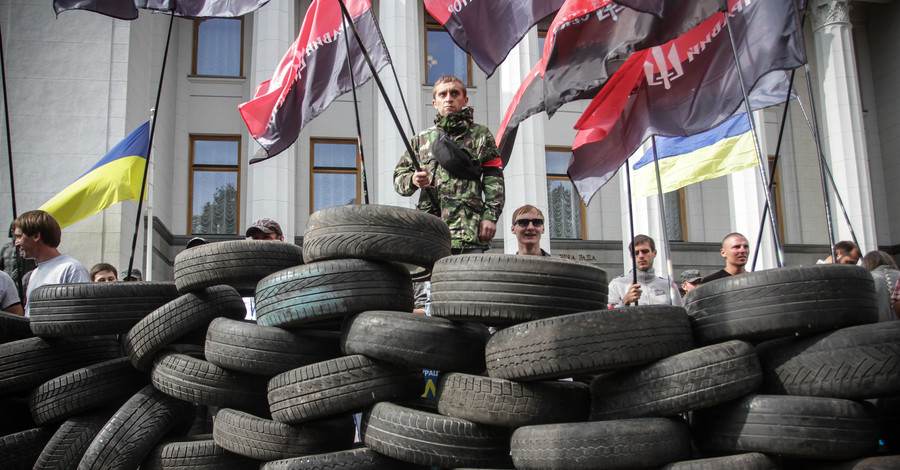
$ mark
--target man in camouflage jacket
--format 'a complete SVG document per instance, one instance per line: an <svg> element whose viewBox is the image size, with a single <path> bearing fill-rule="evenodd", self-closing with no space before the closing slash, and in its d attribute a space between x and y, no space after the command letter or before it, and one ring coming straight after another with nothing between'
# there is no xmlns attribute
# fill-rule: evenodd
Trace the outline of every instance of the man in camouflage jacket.
<svg viewBox="0 0 900 470"><path fill-rule="evenodd" d="M394 188L401 195L410 196L418 189L422 189L417 207L421 210L439 216L448 224L451 233L453 253L477 252L489 249L491 241L496 232L496 223L504 206L505 194L502 165L494 139L487 127L473 123L472 109L464 107L468 104L465 85L457 77L445 76L436 81L433 92L433 105L438 111L434 126L419 133L412 138L411 145L421 170L416 172L411 156L406 152L394 170ZM481 177L468 179L453 174L440 164L432 150L442 131L448 136L471 162L464 162L470 165Z"/></svg>

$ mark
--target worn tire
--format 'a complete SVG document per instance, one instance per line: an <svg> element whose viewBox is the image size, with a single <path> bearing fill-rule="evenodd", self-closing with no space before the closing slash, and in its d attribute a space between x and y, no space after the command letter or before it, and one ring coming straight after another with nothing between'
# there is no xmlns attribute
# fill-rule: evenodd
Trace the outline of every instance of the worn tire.
<svg viewBox="0 0 900 470"><path fill-rule="evenodd" d="M104 425L87 449L79 465L77 470L123 470L136 468L153 447L170 431L193 417L194 405L168 396L148 385L123 404Z"/></svg>
<svg viewBox="0 0 900 470"><path fill-rule="evenodd" d="M258 285L256 309L258 324L266 326L291 327L345 316L369 310L393 310L412 311L414 305L411 279L407 272L397 264L357 259L340 259L312 263L279 272L262 280Z"/></svg>
<svg viewBox="0 0 900 470"><path fill-rule="evenodd" d="M35 423L42 425L71 417L87 411L123 402L149 383L149 377L133 368L127 358L123 357L95 364L63 374L42 384L30 394L29 405Z"/></svg>
<svg viewBox="0 0 900 470"><path fill-rule="evenodd" d="M876 450L878 435L873 414L861 404L850 400L809 397L802 397L767 395L751 395L734 401L694 412L692 426L696 443L702 449L716 453L760 452L794 458L851 459L873 454Z"/></svg>
<svg viewBox="0 0 900 470"><path fill-rule="evenodd" d="M757 345L764 376L764 389L765 393L856 399L875 398L900 394L900 322L888 322L845 328L833 332L806 337L771 340Z"/></svg>
<svg viewBox="0 0 900 470"><path fill-rule="evenodd" d="M433 315L458 320L476 321L494 324L511 324L567 314L607 308L607 273L595 265L558 258L507 255L503 254L472 254L445 258L436 263L431 280L431 311Z"/></svg>
<svg viewBox="0 0 900 470"><path fill-rule="evenodd" d="M333 331L324 331L301 329L288 330L274 327L262 326L252 322L240 321L224 318L217 318L210 323L207 333L204 352L208 361L221 367L240 372L271 377L289 370L341 356L340 345L340 333Z"/></svg>
<svg viewBox="0 0 900 470"><path fill-rule="evenodd" d="M207 405L253 410L266 410L266 378L227 370L201 359L173 352L166 352L157 356L151 374L152 383L157 389L170 396L189 402Z"/></svg>
<svg viewBox="0 0 900 470"><path fill-rule="evenodd" d="M5 343L34 336L33 332L31 331L29 318L7 312L0 312L0 343Z"/></svg>
<svg viewBox="0 0 900 470"><path fill-rule="evenodd" d="M325 453L349 448L353 442L354 424L350 416L318 421L301 425L291 425L261 418L236 410L224 408L217 413L214 421L213 436L216 444L231 452L258 460L266 461L284 459L313 454Z"/></svg>
<svg viewBox="0 0 900 470"><path fill-rule="evenodd" d="M613 370L647 363L691 349L693 345L689 322L683 308L657 305L628 307L618 309L593 311L543 319L511 326L497 332L488 342L485 350L488 373L492 377L523 381L557 378L592 372Z"/></svg>
<svg viewBox="0 0 900 470"><path fill-rule="evenodd" d="M57 470L76 469L90 444L112 415L115 409L105 409L100 411L75 416L63 422L50 439L42 450L34 465L34 470Z"/></svg>
<svg viewBox="0 0 900 470"><path fill-rule="evenodd" d="M529 425L583 421L588 418L590 409L590 393L587 385L577 382L555 381L526 383L459 373L441 374L437 389L438 411L443 415L455 417L478 423L512 428Z"/></svg>
<svg viewBox="0 0 900 470"><path fill-rule="evenodd" d="M258 282L263 278L275 272L302 264L303 260L301 248L291 243L280 242L262 243L257 240L233 240L199 245L189 250L185 250L176 255L174 266L174 279L179 293L186 293L217 285L224 284L232 286L243 295L252 295Z"/></svg>
<svg viewBox="0 0 900 470"><path fill-rule="evenodd" d="M3 468L8 470L31 469L46 444L52 436L52 431L45 428L39 427L3 436L0 436L0 461L3 465Z"/></svg>
<svg viewBox="0 0 900 470"><path fill-rule="evenodd" d="M349 319L342 330L341 347L345 354L359 354L407 367L434 369L448 372L453 371L479 373L485 371L484 348L490 334L487 328L480 324L459 324L446 319L397 311L367 311Z"/></svg>
<svg viewBox="0 0 900 470"><path fill-rule="evenodd" d="M343 469L362 470L405 470L422 469L417 466L381 455L366 447L361 447L353 449L322 454L312 455L268 462L261 465L260 470L339 470Z"/></svg>
<svg viewBox="0 0 900 470"><path fill-rule="evenodd" d="M430 465L445 468L457 468L463 466L485 467L501 466L508 462L509 432L503 428L480 425L464 420L420 411L381 401L364 413L360 426L360 434L365 445L379 453L399 460L420 465Z"/></svg>
<svg viewBox="0 0 900 470"><path fill-rule="evenodd" d="M733 340L727 342L691 350L640 367L595 377L591 383L591 420L599 420L672 416L736 399L756 391L762 382L760 364L753 346L743 341Z"/></svg>
<svg viewBox="0 0 900 470"><path fill-rule="evenodd" d="M776 459L761 453L753 452L726 456L684 461L671 463L660 468L660 470L779 470L782 468Z"/></svg>
<svg viewBox="0 0 900 470"><path fill-rule="evenodd" d="M294 424L339 414L358 411L377 402L418 395L422 382L422 371L371 360L363 355L350 355L302 367L277 375L268 382L268 400L272 416L275 421Z"/></svg>
<svg viewBox="0 0 900 470"><path fill-rule="evenodd" d="M511 441L511 456L516 469L622 469L655 467L686 458L690 455L690 434L687 426L682 422L664 418L641 418L625 420L541 425L521 427L514 432Z"/></svg>
<svg viewBox="0 0 900 470"><path fill-rule="evenodd" d="M239 293L232 287L225 285L219 285L183 295L155 310L140 321L128 332L123 341L123 346L133 366L139 370L149 371L152 366L154 356L165 346L195 330L205 328L216 317L243 319L246 314L246 307Z"/></svg>
<svg viewBox="0 0 900 470"><path fill-rule="evenodd" d="M99 336L97 337L60 338L44 338L36 337L19 340L0 345L0 395L31 389L52 378L76 369L100 362L121 357L121 347L114 336Z"/></svg>
<svg viewBox="0 0 900 470"><path fill-rule="evenodd" d="M817 265L771 269L729 277L699 286L685 297L685 307L691 319L696 341L700 344L709 344L734 339L742 339L753 342L798 334L802 335L831 330L854 325L877 322L878 317L877 300L875 296L875 285L871 274L862 267L848 265Z"/></svg>
<svg viewBox="0 0 900 470"><path fill-rule="evenodd" d="M335 259L354 258L382 261L390 261L420 267L421 271L411 267L409 271L427 275L437 260L450 255L451 235L448 226L438 217L414 209L392 206L368 204L334 206L314 212L308 220L303 241L303 254L307 262Z"/></svg>
<svg viewBox="0 0 900 470"><path fill-rule="evenodd" d="M97 283L84 283L45 285L34 290L29 300L30 318L30 326L35 335L46 337L123 334L149 313L179 296L173 283L165 282L99 282Z"/></svg>
<svg viewBox="0 0 900 470"><path fill-rule="evenodd" d="M260 465L259 461L232 453L216 445L210 434L205 434L164 441L151 450L140 466L140 470L258 470Z"/></svg>

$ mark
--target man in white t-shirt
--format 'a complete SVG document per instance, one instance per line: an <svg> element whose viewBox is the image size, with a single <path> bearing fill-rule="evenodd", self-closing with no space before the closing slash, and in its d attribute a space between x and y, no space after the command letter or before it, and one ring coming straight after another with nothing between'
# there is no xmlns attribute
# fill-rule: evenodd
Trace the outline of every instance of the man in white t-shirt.
<svg viewBox="0 0 900 470"><path fill-rule="evenodd" d="M55 218L47 212L40 210L33 210L21 214L14 222L14 230L15 246L19 247L25 259L34 259L37 263L37 267L32 273L26 290L25 309L25 316L29 317L29 304L28 300L35 289L45 284L55 284L91 282L88 270L77 260L68 255L60 253L58 249L61 239L61 229Z"/></svg>

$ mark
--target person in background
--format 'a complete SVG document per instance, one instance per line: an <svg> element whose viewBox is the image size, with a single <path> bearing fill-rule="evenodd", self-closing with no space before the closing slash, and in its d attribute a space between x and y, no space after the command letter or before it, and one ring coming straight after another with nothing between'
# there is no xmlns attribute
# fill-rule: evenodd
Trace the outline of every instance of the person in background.
<svg viewBox="0 0 900 470"><path fill-rule="evenodd" d="M189 249L194 247L196 246L203 245L208 243L204 238L200 237L193 237L193 238L189 240L186 244L185 249Z"/></svg>
<svg viewBox="0 0 900 470"><path fill-rule="evenodd" d="M540 242L545 229L545 222L543 213L537 208L531 205L525 205L515 210L512 216L511 232L516 235L518 247L517 255L552 256L540 247Z"/></svg>
<svg viewBox="0 0 900 470"><path fill-rule="evenodd" d="M284 238L282 230L279 224L274 220L270 218L261 218L256 221L246 230L245 235L252 240L271 241L279 241L283 242Z"/></svg>
<svg viewBox="0 0 900 470"><path fill-rule="evenodd" d="M115 267L108 263L98 263L91 268L90 275L92 282L114 282L118 281L118 273Z"/></svg>
<svg viewBox="0 0 900 470"><path fill-rule="evenodd" d="M629 245L629 252L634 259L637 272L637 282L633 283L635 276L631 270L611 281L608 286L609 290L608 300L610 308L618 308L634 304L643 305L668 305L683 306L682 300L680 295L673 297L669 294L673 289L677 289L674 283L664 278L656 276L653 265L657 252L653 239L648 236L640 234L635 236L633 240Z"/></svg>
<svg viewBox="0 0 900 470"><path fill-rule="evenodd" d="M11 277L3 271L0 271L0 310L9 313L21 316L25 315L23 307L15 285Z"/></svg>
<svg viewBox="0 0 900 470"><path fill-rule="evenodd" d="M720 251L721 256L726 259L726 264L725 268L703 278L701 282L703 284L719 279L745 273L747 272L745 268L749 255L749 242L746 237L739 233L735 232L728 235L723 239Z"/></svg>
<svg viewBox="0 0 900 470"><path fill-rule="evenodd" d="M702 279L700 275L700 271L696 269L690 269L682 272L681 277L682 282L681 285L681 289L684 293L683 295L691 291L702 283Z"/></svg>
<svg viewBox="0 0 900 470"><path fill-rule="evenodd" d="M139 269L135 268L130 271L128 275L123 278L123 281L128 282L135 282L142 281L142 273Z"/></svg>
<svg viewBox="0 0 900 470"><path fill-rule="evenodd" d="M857 245L852 241L845 240L835 243L834 248L837 259L837 264L849 264L856 265L861 257L861 253ZM829 254L824 260L818 260L817 264L833 264L832 255Z"/></svg>
<svg viewBox="0 0 900 470"><path fill-rule="evenodd" d="M15 284L19 298L23 299L25 295L26 276L36 267L36 262L32 259L24 259L19 252L14 243L14 225L11 221L8 234L9 240L0 249L0 269L8 274Z"/></svg>
<svg viewBox="0 0 900 470"><path fill-rule="evenodd" d="M891 296L897 283L900 278L900 269L893 258L888 253L878 250L867 253L863 258L863 267L870 271L875 281L876 296L878 304L879 321L889 321L896 320L897 316L892 309Z"/></svg>

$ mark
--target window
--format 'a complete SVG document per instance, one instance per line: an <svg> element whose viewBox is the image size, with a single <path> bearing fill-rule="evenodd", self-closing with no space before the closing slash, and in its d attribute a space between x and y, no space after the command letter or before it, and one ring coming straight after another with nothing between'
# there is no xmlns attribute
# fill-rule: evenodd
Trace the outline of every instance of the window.
<svg viewBox="0 0 900 470"><path fill-rule="evenodd" d="M359 203L360 197L359 193L360 181L359 160L356 140L311 139L311 148L312 184L310 190L310 204L312 212L332 206Z"/></svg>
<svg viewBox="0 0 900 470"><path fill-rule="evenodd" d="M194 57L192 71L193 75L236 77L242 76L243 42L243 18L212 18L204 20L194 21Z"/></svg>
<svg viewBox="0 0 900 470"><path fill-rule="evenodd" d="M470 75L471 67L471 61L467 53L458 47L444 27L430 16L426 14L425 47L426 54L425 63L427 84L434 84L437 79L446 75L453 75L459 78L467 85L471 85Z"/></svg>
<svg viewBox="0 0 900 470"><path fill-rule="evenodd" d="M190 136L190 170L189 223L192 234L238 234L239 206L240 156L240 137L200 136Z"/></svg>
<svg viewBox="0 0 900 470"><path fill-rule="evenodd" d="M584 239L584 206L574 186L567 175L567 171L571 150L566 148L547 148L545 152L546 158L550 238L579 239Z"/></svg>
<svg viewBox="0 0 900 470"><path fill-rule="evenodd" d="M685 235L684 204L684 188L664 193L664 196L666 234L669 241L686 241Z"/></svg>

